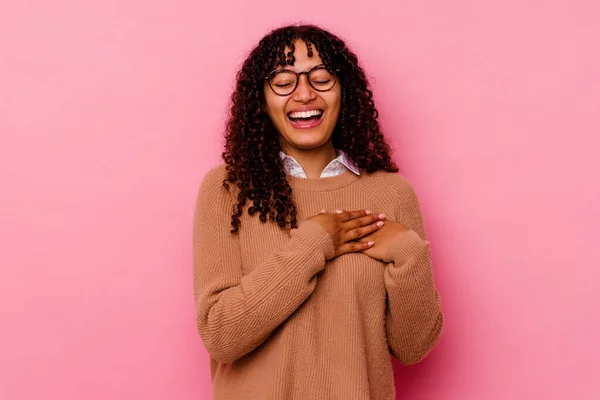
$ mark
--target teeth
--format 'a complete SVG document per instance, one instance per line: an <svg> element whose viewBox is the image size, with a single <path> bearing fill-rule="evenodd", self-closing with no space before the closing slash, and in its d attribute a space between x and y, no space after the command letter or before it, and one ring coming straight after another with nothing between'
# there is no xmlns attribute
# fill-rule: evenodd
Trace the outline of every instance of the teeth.
<svg viewBox="0 0 600 400"><path fill-rule="evenodd" d="M309 111L297 112L293 112L288 115L290 116L288 117L297 119L302 118L309 118L314 116L318 116L322 114L322 111L318 110L311 110Z"/></svg>

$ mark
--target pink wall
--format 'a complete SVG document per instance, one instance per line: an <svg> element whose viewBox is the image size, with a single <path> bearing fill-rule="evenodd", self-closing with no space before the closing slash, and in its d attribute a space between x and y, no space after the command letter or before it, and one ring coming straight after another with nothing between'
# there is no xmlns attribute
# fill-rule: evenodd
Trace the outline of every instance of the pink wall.
<svg viewBox="0 0 600 400"><path fill-rule="evenodd" d="M191 1L57 0L6 3L0 15L0 180L2 187L0 218L0 398L8 400L41 399L209 399L208 358L195 331L191 281L191 222L197 187L204 173L219 160L221 127L235 70L247 49L271 26L298 20L321 23L348 39L361 57L373 82L384 125L396 149L396 157L419 193L434 249L435 268L448 322L438 348L419 366L397 369L398 399L600 399L598 367L600 327L600 247L596 242L600 220L600 121L599 3L592 1L470 1L358 2L356 10L343 1L289 3L216 1L208 5Z"/></svg>

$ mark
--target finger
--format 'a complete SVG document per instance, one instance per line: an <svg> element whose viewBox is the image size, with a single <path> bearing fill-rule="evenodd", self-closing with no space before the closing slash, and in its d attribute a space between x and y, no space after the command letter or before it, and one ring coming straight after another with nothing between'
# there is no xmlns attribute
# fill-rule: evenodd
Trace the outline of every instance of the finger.
<svg viewBox="0 0 600 400"><path fill-rule="evenodd" d="M343 240L347 242L357 240L374 232L380 229L384 226L384 221L378 221L369 225L350 230L344 235Z"/></svg>
<svg viewBox="0 0 600 400"><path fill-rule="evenodd" d="M342 245L338 247L337 252L337 256L344 254L363 251L370 248L374 245L374 241L364 241L366 242L352 241L354 242L349 242Z"/></svg>
<svg viewBox="0 0 600 400"><path fill-rule="evenodd" d="M378 215L374 215L370 214L372 215L368 215L351 220L343 223L343 230L348 231L368 225L378 221Z"/></svg>
<svg viewBox="0 0 600 400"><path fill-rule="evenodd" d="M342 211L342 213L338 213L340 217L340 221L342 222L346 222L350 220L366 216L371 214L373 213L369 210L359 210L355 211Z"/></svg>

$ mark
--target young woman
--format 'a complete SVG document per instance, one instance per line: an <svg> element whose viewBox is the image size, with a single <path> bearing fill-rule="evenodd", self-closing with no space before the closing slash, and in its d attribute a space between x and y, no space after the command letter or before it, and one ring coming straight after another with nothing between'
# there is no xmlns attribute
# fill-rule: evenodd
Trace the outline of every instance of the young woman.
<svg viewBox="0 0 600 400"><path fill-rule="evenodd" d="M338 37L313 25L278 28L264 37L247 58L238 74L227 128L224 164L211 170L203 180L198 196L194 227L194 282L198 331L210 355L214 399L394 399L394 383L390 353L404 364L416 363L425 357L437 342L443 323L439 297L434 285L429 250L417 197L409 182L398 173L378 124L378 115L366 77L355 56Z"/></svg>

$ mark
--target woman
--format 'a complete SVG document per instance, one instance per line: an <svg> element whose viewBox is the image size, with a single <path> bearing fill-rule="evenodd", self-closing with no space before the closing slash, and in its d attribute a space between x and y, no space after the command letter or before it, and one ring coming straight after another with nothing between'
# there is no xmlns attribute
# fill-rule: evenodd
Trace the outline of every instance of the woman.
<svg viewBox="0 0 600 400"><path fill-rule="evenodd" d="M394 383L390 353L405 365L420 361L437 342L443 320L431 270L429 249L415 192L408 181L399 175L381 131L368 83L356 57L339 38L315 26L290 26L275 30L263 38L244 63L238 75L227 130L223 165L208 172L199 191L194 227L194 281L198 331L210 355L214 399L394 399Z"/></svg>

